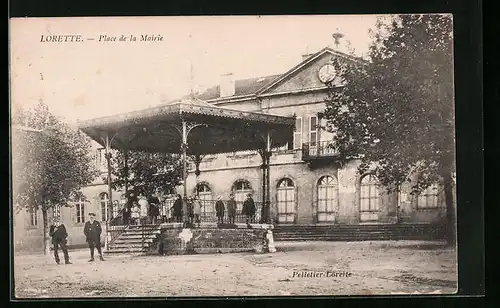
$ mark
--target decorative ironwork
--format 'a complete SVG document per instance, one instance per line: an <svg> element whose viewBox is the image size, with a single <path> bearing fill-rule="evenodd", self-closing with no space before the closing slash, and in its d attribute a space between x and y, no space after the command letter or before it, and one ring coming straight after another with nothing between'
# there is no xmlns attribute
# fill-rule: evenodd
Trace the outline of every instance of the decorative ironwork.
<svg viewBox="0 0 500 308"><path fill-rule="evenodd" d="M309 143L304 143L302 147L302 159L306 161L317 159L338 157L340 152L336 149L331 141L319 141L321 142Z"/></svg>
<svg viewBox="0 0 500 308"><path fill-rule="evenodd" d="M195 166L195 175L198 177L201 173L199 167L201 162L205 156L206 155L195 154L190 156L191 160L194 162Z"/></svg>

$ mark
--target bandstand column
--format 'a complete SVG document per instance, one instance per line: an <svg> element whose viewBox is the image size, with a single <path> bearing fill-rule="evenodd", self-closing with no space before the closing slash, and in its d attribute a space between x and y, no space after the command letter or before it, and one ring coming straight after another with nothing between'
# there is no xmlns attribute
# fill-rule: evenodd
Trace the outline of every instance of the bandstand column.
<svg viewBox="0 0 500 308"><path fill-rule="evenodd" d="M112 185L111 170L111 141L113 140L114 136L110 139L108 131L106 134L103 139L105 147L105 156L107 163L107 174L108 196L108 204L105 205L105 214L106 230L105 245L105 249L108 249L109 237L110 235L108 223L108 208L111 203L112 206L112 188L111 183Z"/></svg>
<svg viewBox="0 0 500 308"><path fill-rule="evenodd" d="M261 222L263 222L264 214L265 213L264 211L266 196L267 187L266 174L266 169L267 171L266 164L267 160L266 159L266 152L267 151L263 150L262 155L262 163L261 167L262 171L262 199L261 218Z"/></svg>
<svg viewBox="0 0 500 308"><path fill-rule="evenodd" d="M182 140L181 149L182 153L183 175L183 203L182 201L183 207L183 219L186 223L187 219L187 182L186 184L187 176L187 124L185 120L183 118L182 123Z"/></svg>
<svg viewBox="0 0 500 308"><path fill-rule="evenodd" d="M195 185L196 195L198 195L197 190L198 185L199 181L199 176L201 173L199 167L201 162L203 158L203 156L199 154L197 154L193 156L193 160L195 164L195 171L196 181Z"/></svg>
<svg viewBox="0 0 500 308"><path fill-rule="evenodd" d="M265 146L261 153L262 159L262 166L261 164L262 172L262 201L261 216L260 223L268 223L270 219L269 215L270 203L270 167L271 145L271 133L272 132L268 131L265 137Z"/></svg>
<svg viewBox="0 0 500 308"><path fill-rule="evenodd" d="M267 134L266 145L266 173L265 171L266 177L266 190L265 209L263 220L264 223L269 223L270 203L270 165L271 147L271 134L268 130Z"/></svg>

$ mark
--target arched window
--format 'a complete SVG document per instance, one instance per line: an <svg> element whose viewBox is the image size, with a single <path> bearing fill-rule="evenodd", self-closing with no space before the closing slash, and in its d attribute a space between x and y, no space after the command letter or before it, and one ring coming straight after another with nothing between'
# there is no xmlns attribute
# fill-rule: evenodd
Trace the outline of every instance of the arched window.
<svg viewBox="0 0 500 308"><path fill-rule="evenodd" d="M200 199L202 207L201 208L201 217L202 221L207 221L214 216L213 211L214 213L214 202L211 189L208 185L201 183L196 186L197 193Z"/></svg>
<svg viewBox="0 0 500 308"><path fill-rule="evenodd" d="M363 212L373 212L379 210L379 185L378 181L374 175L368 174L361 179L360 196L360 210Z"/></svg>
<svg viewBox="0 0 500 308"><path fill-rule="evenodd" d="M253 194L253 191L251 186L249 182L244 180L240 180L236 182L235 182L232 188L232 191L234 195L235 199L237 203L237 211L241 213L243 203L246 198L247 194Z"/></svg>
<svg viewBox="0 0 500 308"><path fill-rule="evenodd" d="M76 212L75 218L75 222L78 223L84 223L85 221L85 206L84 201L83 199L79 199L74 203Z"/></svg>
<svg viewBox="0 0 500 308"><path fill-rule="evenodd" d="M295 219L295 189L294 184L292 180L288 178L283 178L278 182L277 189L278 218L278 223L293 223Z"/></svg>
<svg viewBox="0 0 500 308"><path fill-rule="evenodd" d="M112 208L110 203L109 200L108 194L105 192L104 192L99 195L101 211L101 219L102 221L106 221L106 207L108 207L107 211L108 219L108 221L112 214Z"/></svg>
<svg viewBox="0 0 500 308"><path fill-rule="evenodd" d="M317 203L318 205L317 210L317 214L318 222L335 221L335 207L338 202L338 198L337 191L338 191L337 182L335 178L331 176L324 176L319 179L318 184L318 188Z"/></svg>
<svg viewBox="0 0 500 308"><path fill-rule="evenodd" d="M438 200L439 188L437 184L433 184L418 194L417 203L417 208L437 208L438 206Z"/></svg>

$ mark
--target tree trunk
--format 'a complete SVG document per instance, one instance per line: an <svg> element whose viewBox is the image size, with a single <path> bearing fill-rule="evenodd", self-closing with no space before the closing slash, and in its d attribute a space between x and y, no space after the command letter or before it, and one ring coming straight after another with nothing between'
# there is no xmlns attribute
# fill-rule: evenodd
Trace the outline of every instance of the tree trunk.
<svg viewBox="0 0 500 308"><path fill-rule="evenodd" d="M452 176L451 172L447 172L444 176L444 188L446 208L446 232L447 242L448 246L456 246L456 230L455 211L452 188L453 190Z"/></svg>
<svg viewBox="0 0 500 308"><path fill-rule="evenodd" d="M128 150L125 150L124 154L125 172L125 185L124 183L125 191L125 195L129 194L128 193L128 183L129 177L128 160Z"/></svg>
<svg viewBox="0 0 500 308"><path fill-rule="evenodd" d="M43 223L43 230L44 250L44 255L49 255L50 253L50 239L48 227L48 220L47 209L43 206L42 205Z"/></svg>

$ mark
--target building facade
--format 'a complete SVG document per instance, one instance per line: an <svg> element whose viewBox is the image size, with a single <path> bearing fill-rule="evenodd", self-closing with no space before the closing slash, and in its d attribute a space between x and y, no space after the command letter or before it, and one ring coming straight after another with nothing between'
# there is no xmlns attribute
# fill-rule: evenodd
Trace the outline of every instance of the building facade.
<svg viewBox="0 0 500 308"><path fill-rule="evenodd" d="M119 209L118 204L111 206L108 194L108 187L104 182L102 177L106 175L107 169L106 161L104 157L104 149L98 144L92 141L92 153L96 167L101 172L101 176L97 177L92 183L81 190L86 198L73 202L67 207L58 207L48 212L48 221L49 227L55 216L60 217L61 221L66 227L68 234L68 246L73 248L86 247L86 240L83 231L84 225L88 218L88 213L92 212L96 214L96 219L102 222L103 232L102 240L104 245L105 241L104 235L106 231L106 213L108 217L108 221L117 216ZM42 251L44 246L43 241L43 216L41 210L36 210L25 209L13 212L13 229L14 251ZM113 191L113 201L121 197L121 192Z"/></svg>
<svg viewBox="0 0 500 308"><path fill-rule="evenodd" d="M438 183L418 195L410 194L410 184L402 187L400 193L388 193L371 173L359 174L357 161L339 163L334 149L331 145L332 135L320 128L324 120L319 117L328 98L328 89L325 82L341 85L330 64L335 57L342 57L350 61L360 60L325 47L317 53L304 56L301 62L283 74L240 80L235 80L232 74L222 75L220 84L208 89L196 97L214 105L230 109L296 117L296 128L287 145L278 149L273 149L270 161L270 185L271 217L275 224L329 224L438 223L445 220L446 210L443 189ZM240 208L247 193L252 193L257 202L262 202L262 159L255 150L204 156L199 166L200 174L196 175L192 163L186 182L189 194L198 193L204 201L205 212L214 211L214 201L219 194L224 200L233 192ZM72 206L59 209L60 216L69 233L68 245L75 247L86 246L82 228L90 212L94 212L105 228L106 212L109 220L116 216L119 210L118 204L110 205L108 193L108 187L100 176L90 185L81 190L87 198L76 201ZM43 247L43 225L41 212L23 211L14 215L15 250L37 250ZM96 166L106 175L106 163L103 146L93 143ZM120 200L122 192L113 192L113 200ZM164 205L164 214L168 205Z"/></svg>
<svg viewBox="0 0 500 308"><path fill-rule="evenodd" d="M218 106L231 109L266 113L276 115L296 117L296 128L287 145L278 149L273 149L270 161L270 185L271 213L274 223L283 224L348 224L371 223L436 223L445 219L446 209L443 188L436 184L419 195L410 194L410 184L402 187L400 193L388 193L372 173L358 174L358 162L339 163L334 149L331 145L332 134L320 128L325 121L318 116L325 109L328 96L328 88L324 82L331 82L340 88L341 82L333 70L332 61L335 57L341 57L349 61L361 61L350 56L326 48L314 54L304 56L303 61L283 74L235 81L230 73L222 77L220 84L201 93L198 98ZM235 194L237 201L242 201L247 193L252 193L257 201L262 201L262 185L261 156L255 151L248 151L205 156L200 165L200 175L196 176L193 170L189 173L187 184L191 193L198 191L205 200L214 200L219 194L226 200L231 192Z"/></svg>

